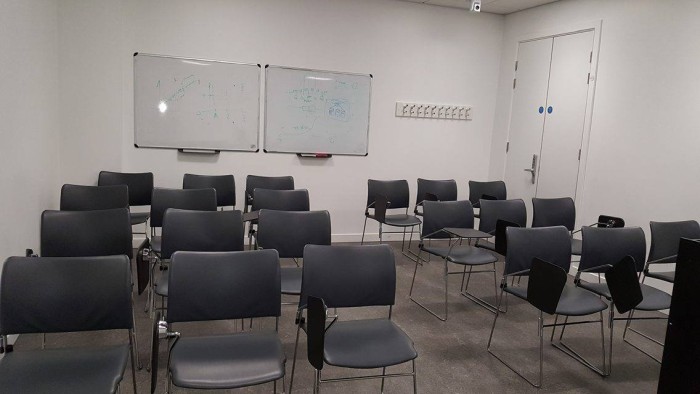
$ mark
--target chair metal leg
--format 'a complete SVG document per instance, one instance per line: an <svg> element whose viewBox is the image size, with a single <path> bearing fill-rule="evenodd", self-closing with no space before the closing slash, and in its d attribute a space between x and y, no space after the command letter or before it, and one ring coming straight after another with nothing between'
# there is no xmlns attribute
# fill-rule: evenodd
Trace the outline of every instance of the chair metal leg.
<svg viewBox="0 0 700 394"><path fill-rule="evenodd" d="M361 245L363 245L366 228L367 220L368 219L366 215L365 217L364 225L363 227L363 231L361 239ZM291 393L291 390L290 391Z"/></svg>
<svg viewBox="0 0 700 394"><path fill-rule="evenodd" d="M661 360L657 357L631 342L626 336L628 330L637 334L641 336L662 347L666 346L664 343L653 338L646 334L631 327L631 321L635 319L633 318L635 310L632 310L628 315L624 331L623 332L623 341L636 349L649 357L658 363L661 363ZM638 319L643 319L642 317Z"/></svg>
<svg viewBox="0 0 700 394"><path fill-rule="evenodd" d="M602 367L602 369L594 365L565 343L563 341L564 331L568 323L568 316L566 316L564 321L558 342L553 342L552 345L559 350L571 357L591 370L604 377L608 375L606 365L605 348L604 321L603 312L599 311L599 322L601 330ZM582 324L595 322L597 321L588 321L584 322L574 322L570 324ZM553 335L555 330L557 325L553 325Z"/></svg>
<svg viewBox="0 0 700 394"><path fill-rule="evenodd" d="M461 295L490 312L495 313L496 306L468 292L468 288L470 280L472 273L483 272L489 272L487 271L479 271L473 272L473 266L469 266L469 270L466 274L466 283L460 292ZM495 281L495 263L493 272ZM497 286L496 289L496 296L497 294ZM466 264L465 269L466 271Z"/></svg>
<svg viewBox="0 0 700 394"><path fill-rule="evenodd" d="M319 394L320 392L320 371L315 369L314 372L314 378L313 393L315 394Z"/></svg>
<svg viewBox="0 0 700 394"><path fill-rule="evenodd" d="M415 360L416 359L412 360L412 365L413 383L413 388L414 394L417 394L417 376L415 364Z"/></svg>
<svg viewBox="0 0 700 394"><path fill-rule="evenodd" d="M609 316L608 326L609 324L609 340L610 340L608 352L608 366L607 375L609 376L611 375L612 365L613 336L614 320L614 305L611 301L610 305Z"/></svg>
<svg viewBox="0 0 700 394"><path fill-rule="evenodd" d="M385 379L383 376L381 379L381 388L380 393L384 394ZM386 367L383 367L382 370L382 375L384 376L386 373Z"/></svg>
<svg viewBox="0 0 700 394"><path fill-rule="evenodd" d="M134 344L134 350L136 359L136 363L138 370L142 370L143 366L140 359L138 351L138 344L136 335L134 330L134 336L133 340ZM135 322L134 309L132 308L132 319L135 325ZM133 294L132 296L132 307L133 305L134 303L133 298Z"/></svg>
<svg viewBox="0 0 700 394"><path fill-rule="evenodd" d="M131 366L132 380L134 393L137 393L136 373L136 369L135 365L137 357L137 351L135 348L135 334L132 328L129 332L129 342L131 361Z"/></svg>
<svg viewBox="0 0 700 394"><path fill-rule="evenodd" d="M299 338L300 330L300 324L297 324L297 329L295 343L293 357L292 369L291 373L290 382L290 388L289 392L291 393L292 391L294 378L296 361L297 355Z"/></svg>
<svg viewBox="0 0 700 394"><path fill-rule="evenodd" d="M378 231L379 237L379 244L381 244L383 243L382 230L382 223L379 223L379 227Z"/></svg>
<svg viewBox="0 0 700 394"><path fill-rule="evenodd" d="M413 284L412 282L411 290L409 294L409 299L416 304L440 320L444 322L448 319L448 264L447 259L444 259L444 318L439 315L426 306L416 300L412 296ZM418 263L416 260L416 271ZM415 279L415 270L414 272L414 281Z"/></svg>
<svg viewBox="0 0 700 394"><path fill-rule="evenodd" d="M41 349L43 350L45 349L46 341L46 333L42 333L42 340Z"/></svg>

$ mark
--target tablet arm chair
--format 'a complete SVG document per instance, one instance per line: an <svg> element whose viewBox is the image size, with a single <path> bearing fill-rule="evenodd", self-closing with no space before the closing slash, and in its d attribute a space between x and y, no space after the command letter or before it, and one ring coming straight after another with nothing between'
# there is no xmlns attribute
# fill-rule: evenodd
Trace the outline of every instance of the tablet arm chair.
<svg viewBox="0 0 700 394"><path fill-rule="evenodd" d="M422 216L422 210L419 210L424 200L431 201L456 201L458 193L456 181L452 179L448 180L433 180L418 178L417 181L417 185L416 204L414 210L414 214L417 216Z"/></svg>
<svg viewBox="0 0 700 394"><path fill-rule="evenodd" d="M256 188L253 192L254 197L252 211L258 211L262 209L285 211L310 211L310 203L308 190L304 189L282 190ZM253 244L253 239L256 233L254 226L258 225L258 220L252 220L249 224L248 236L249 240L249 247L252 248Z"/></svg>
<svg viewBox="0 0 700 394"><path fill-rule="evenodd" d="M480 200L507 200L507 194L505 182L501 181L487 181L483 182L479 181L468 181L469 189L469 199L475 209L480 209ZM476 219L480 217L480 212L475 214Z"/></svg>
<svg viewBox="0 0 700 394"><path fill-rule="evenodd" d="M526 207L524 201L520 199L506 200L490 200L480 199L480 209L479 230L485 233L495 235L498 220L503 220L515 224L519 227L526 227L527 217ZM476 246L490 250L495 251L495 244L485 239L478 239Z"/></svg>
<svg viewBox="0 0 700 394"><path fill-rule="evenodd" d="M235 180L233 175L206 175L184 174L183 179L183 189L205 189L212 188L216 190L217 206L221 208L229 206L235 208L236 203L235 184Z"/></svg>
<svg viewBox="0 0 700 394"><path fill-rule="evenodd" d="M292 190L295 188L293 176L275 176L271 177L265 176L248 175L246 179L245 200L244 213L249 211L254 203L254 192L255 188L277 190Z"/></svg>
<svg viewBox="0 0 700 394"><path fill-rule="evenodd" d="M151 392L155 391L158 380L158 340L161 335L172 340L168 349L167 380L167 392L171 392L172 386L193 389L234 389L273 382L274 393L277 388L277 381L282 380L283 389L286 358L277 332L279 317L281 313L280 272L279 260L275 250L258 251L226 252L177 252L173 254L169 270L170 282L168 311L164 324L154 324L153 339L154 345L151 370ZM275 330L252 330L213 336L184 336L173 329L177 323L260 318L275 318Z"/></svg>
<svg viewBox="0 0 700 394"><path fill-rule="evenodd" d="M613 228L625 228L625 221L621 218L612 216L604 215L600 215L596 223L593 223L585 227ZM573 236L581 232L583 229L579 229L572 232L572 255L580 256L582 252L582 239L573 238Z"/></svg>
<svg viewBox="0 0 700 394"><path fill-rule="evenodd" d="M691 220L687 221L667 222L650 222L651 236L651 242L648 260L644 269L643 282L647 277L668 282L673 283L675 278L675 271L653 271L649 269L656 265L671 264L676 262L679 242L681 238L700 239L700 226L697 221Z"/></svg>
<svg viewBox="0 0 700 394"><path fill-rule="evenodd" d="M126 255L99 257L11 257L3 264L0 288L0 334L6 344L7 335L20 334L80 332L112 330L122 330L128 332L128 344L93 347L80 347L6 352L0 362L0 392L34 393L41 392L92 393L115 393L119 390L127 364L130 359L133 391L137 393L135 366L135 350L130 263Z"/></svg>
<svg viewBox="0 0 700 394"><path fill-rule="evenodd" d="M130 207L143 206L149 206L151 203L152 192L154 187L154 180L153 173L149 172L141 173L128 173L105 171L100 171L98 178L98 186L119 185L127 185L128 189ZM130 212L131 225L145 224L146 228L143 233L136 233L147 235L149 212Z"/></svg>

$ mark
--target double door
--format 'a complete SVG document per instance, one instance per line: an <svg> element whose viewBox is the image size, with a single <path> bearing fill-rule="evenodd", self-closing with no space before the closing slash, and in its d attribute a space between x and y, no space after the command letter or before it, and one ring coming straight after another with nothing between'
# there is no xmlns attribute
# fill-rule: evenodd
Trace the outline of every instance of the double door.
<svg viewBox="0 0 700 394"><path fill-rule="evenodd" d="M594 30L577 33L539 39L519 43L515 78L513 82L513 94L504 179L508 187L509 198L522 198L528 203L531 198L576 197L587 103L589 92Z"/></svg>

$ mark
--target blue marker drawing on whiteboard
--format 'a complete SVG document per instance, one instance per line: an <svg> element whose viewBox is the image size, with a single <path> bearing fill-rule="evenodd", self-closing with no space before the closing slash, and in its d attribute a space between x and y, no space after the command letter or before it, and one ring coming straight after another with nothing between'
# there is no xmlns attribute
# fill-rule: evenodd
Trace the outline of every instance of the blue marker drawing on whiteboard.
<svg viewBox="0 0 700 394"><path fill-rule="evenodd" d="M349 103L347 100L337 99L330 99L329 102L328 112L327 113L329 118L340 121L347 122L349 119Z"/></svg>

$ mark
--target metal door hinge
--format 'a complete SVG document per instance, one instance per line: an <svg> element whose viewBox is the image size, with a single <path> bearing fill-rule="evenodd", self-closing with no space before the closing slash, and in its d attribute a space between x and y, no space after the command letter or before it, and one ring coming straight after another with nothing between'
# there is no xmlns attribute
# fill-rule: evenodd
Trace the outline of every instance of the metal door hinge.
<svg viewBox="0 0 700 394"><path fill-rule="evenodd" d="M513 82L513 89L517 88L516 87L516 80L514 77Z"/></svg>
<svg viewBox="0 0 700 394"><path fill-rule="evenodd" d="M506 144L506 153L510 152L509 151L509 140Z"/></svg>
<svg viewBox="0 0 700 394"><path fill-rule="evenodd" d="M578 154L578 159L580 162L581 158L581 151L582 153L581 149L579 149Z"/></svg>
<svg viewBox="0 0 700 394"><path fill-rule="evenodd" d="M515 64L515 71L519 70L518 69L518 62L516 59Z"/></svg>
<svg viewBox="0 0 700 394"><path fill-rule="evenodd" d="M590 84L590 71L587 76L587 84Z"/></svg>
<svg viewBox="0 0 700 394"><path fill-rule="evenodd" d="M589 63L592 63L592 57L593 53L592 51L590 52Z"/></svg>

